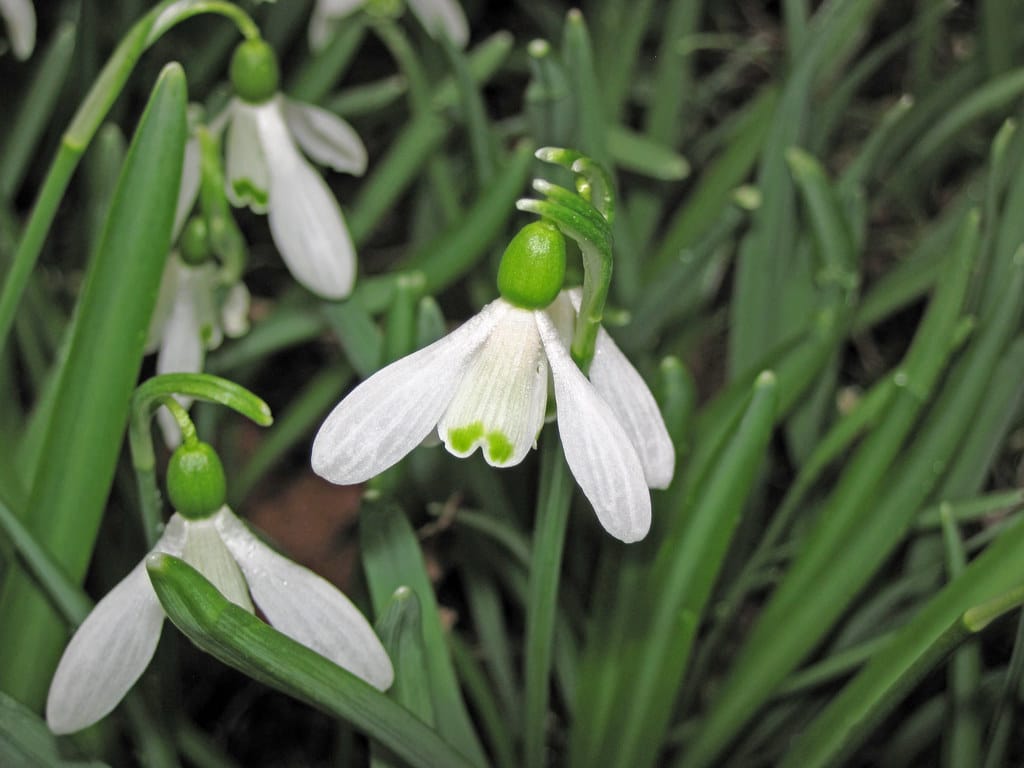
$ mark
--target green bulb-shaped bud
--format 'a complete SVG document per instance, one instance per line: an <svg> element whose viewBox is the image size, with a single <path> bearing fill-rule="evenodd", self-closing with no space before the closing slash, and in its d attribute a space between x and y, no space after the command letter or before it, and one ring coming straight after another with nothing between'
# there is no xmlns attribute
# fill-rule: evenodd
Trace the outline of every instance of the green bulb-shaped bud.
<svg viewBox="0 0 1024 768"><path fill-rule="evenodd" d="M222 507L226 498L226 483L224 471L218 454L209 444L202 442L181 445L172 453L167 472L167 492L173 507L182 515L191 519L202 519L210 516Z"/></svg>
<svg viewBox="0 0 1024 768"><path fill-rule="evenodd" d="M277 57L272 48L263 39L251 39L238 44L230 62L230 78L237 95L247 102L257 104L267 101L278 92L280 79Z"/></svg>
<svg viewBox="0 0 1024 768"><path fill-rule="evenodd" d="M497 282L500 295L513 305L525 309L541 309L550 305L561 290L564 281L566 266L566 246L564 237L556 226L546 221L537 221L524 226L510 242L503 255L499 266Z"/></svg>
<svg viewBox="0 0 1024 768"><path fill-rule="evenodd" d="M199 217L193 217L186 226L179 240L179 250L182 261L191 266L198 266L209 260L211 256L209 230L205 220Z"/></svg>

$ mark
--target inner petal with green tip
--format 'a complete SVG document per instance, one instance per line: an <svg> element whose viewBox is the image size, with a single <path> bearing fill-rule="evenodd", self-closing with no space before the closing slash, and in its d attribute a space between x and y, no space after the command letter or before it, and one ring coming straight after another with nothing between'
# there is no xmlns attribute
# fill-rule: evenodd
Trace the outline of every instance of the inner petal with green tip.
<svg viewBox="0 0 1024 768"><path fill-rule="evenodd" d="M447 411L438 425L438 432L449 452L460 457L469 456L479 446L486 461L493 466L503 467L517 465L533 447L543 422L547 397L548 366L540 341L533 312L506 306L494 329L466 372Z"/></svg>

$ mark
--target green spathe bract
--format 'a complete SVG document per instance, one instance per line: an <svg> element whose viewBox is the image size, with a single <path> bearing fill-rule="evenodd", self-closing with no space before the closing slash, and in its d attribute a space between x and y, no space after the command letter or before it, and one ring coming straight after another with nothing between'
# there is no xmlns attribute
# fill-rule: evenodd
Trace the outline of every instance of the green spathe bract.
<svg viewBox="0 0 1024 768"><path fill-rule="evenodd" d="M564 281L566 259L564 238L556 226L544 221L529 223L519 231L506 248L499 267L497 282L499 291L503 298L514 305L526 309L541 309L550 305L561 289Z"/></svg>
<svg viewBox="0 0 1024 768"><path fill-rule="evenodd" d="M277 93L280 80L279 69L276 55L271 47L263 40L258 38L244 41L237 46L230 62L230 79L239 97L250 103L257 104L267 101Z"/></svg>
<svg viewBox="0 0 1024 768"><path fill-rule="evenodd" d="M202 442L185 443L175 450L169 462L167 473L167 491L173 506L182 515L191 519L204 519L222 507L226 497L226 484L224 471L218 455L209 444Z"/></svg>

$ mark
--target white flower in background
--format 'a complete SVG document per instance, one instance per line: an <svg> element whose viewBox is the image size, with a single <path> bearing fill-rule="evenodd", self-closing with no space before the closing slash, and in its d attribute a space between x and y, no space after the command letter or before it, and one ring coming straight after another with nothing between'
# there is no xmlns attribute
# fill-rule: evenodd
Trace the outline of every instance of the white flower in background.
<svg viewBox="0 0 1024 768"><path fill-rule="evenodd" d="M168 258L150 328L146 353L157 352L156 374L203 372L206 353L219 347L225 336L236 338L248 332L250 295L245 285L240 281L228 286L222 284L217 265L209 260L194 266L186 263L178 252L172 252ZM181 437L177 424L165 408L157 411L157 418L168 447L176 447ZM186 409L190 404L189 399L177 397Z"/></svg>
<svg viewBox="0 0 1024 768"><path fill-rule="evenodd" d="M459 457L469 456L478 446L491 466L504 467L518 465L534 445L545 418L550 369L555 398L558 428L568 466L607 532L628 543L645 537L652 513L648 488L665 488L674 470L674 449L652 394L638 373L603 329L599 334L588 381L571 358L566 341L576 317L569 294L562 292L546 309L523 309L499 297L447 337L382 369L361 384L332 411L317 434L312 451L312 466L318 474L338 484L360 483L390 467L421 443L435 428L448 451Z"/></svg>
<svg viewBox="0 0 1024 768"><path fill-rule="evenodd" d="M226 176L228 197L236 206L247 205L256 213L267 213L273 239L291 273L303 285L314 293L329 299L343 299L352 291L356 272L355 249L336 199L321 175L305 159L297 148L296 143L313 159L338 171L360 176L366 171L367 157L364 145L350 125L327 110L291 101L279 94L263 104L250 104L236 98L231 105L226 141Z"/></svg>
<svg viewBox="0 0 1024 768"><path fill-rule="evenodd" d="M275 552L258 538L225 506L206 519L189 519L175 512L153 551L182 557L214 584L227 599L252 612L254 602L274 627L380 689L385 691L393 682L393 669L386 652L367 620L341 592L322 578ZM46 706L46 719L52 731L59 734L75 732L101 719L115 707L146 669L157 647L165 615L151 583L143 560L98 604L74 634L61 659L51 685Z"/></svg>
<svg viewBox="0 0 1024 768"><path fill-rule="evenodd" d="M15 57L20 60L24 60L30 57L34 49L36 37L36 18L33 5L30 0L0 0L0 15L4 19L11 48Z"/></svg>
<svg viewBox="0 0 1024 768"><path fill-rule="evenodd" d="M367 150L351 125L327 110L289 100L277 91L278 76L275 54L263 40L248 40L237 47L231 66L231 79L238 95L228 106L226 145L226 193L235 206L247 205L253 212L267 214L273 239L292 275L311 292L328 299L342 299L352 291L356 271L355 250L337 200L320 174L299 151L299 146L316 162L357 176L366 172Z"/></svg>
<svg viewBox="0 0 1024 768"><path fill-rule="evenodd" d="M465 14L458 0L406 0L407 4L427 32L436 37L444 35L458 46L464 48L469 41L469 27ZM312 13L308 32L310 48L316 51L323 49L330 41L338 24L373 0L317 0Z"/></svg>

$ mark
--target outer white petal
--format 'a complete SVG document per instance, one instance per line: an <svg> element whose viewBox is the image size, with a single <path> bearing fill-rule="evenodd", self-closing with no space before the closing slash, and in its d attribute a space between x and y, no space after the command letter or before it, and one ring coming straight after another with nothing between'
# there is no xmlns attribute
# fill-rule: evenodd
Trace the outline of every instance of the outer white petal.
<svg viewBox="0 0 1024 768"><path fill-rule="evenodd" d="M335 483L352 484L362 482L392 466L417 446L437 424L455 394L458 385L471 361L495 325L498 303L492 302L473 318L444 338L380 370L353 390L328 416L315 438L312 450L312 467L316 473Z"/></svg>
<svg viewBox="0 0 1024 768"><path fill-rule="evenodd" d="M308 37L310 48L315 51L319 51L327 45L332 37L338 21L352 13L365 4L365 0L318 0L313 10L308 31Z"/></svg>
<svg viewBox="0 0 1024 768"><path fill-rule="evenodd" d="M288 128L301 148L318 163L328 166L337 171L361 176L365 171L368 161L367 151L360 137L349 123L327 110L288 99L283 99L283 113Z"/></svg>
<svg viewBox="0 0 1024 768"><path fill-rule="evenodd" d="M462 380L454 397L438 426L438 433L449 451L459 457L469 456L479 445L487 462L493 466L513 466L520 463L536 442L544 417L547 395L548 371L533 312L515 308L501 302L505 309Z"/></svg>
<svg viewBox="0 0 1024 768"><path fill-rule="evenodd" d="M36 17L31 0L0 0L0 13L5 21L12 50L16 59L25 60L32 54L35 45L36 33Z"/></svg>
<svg viewBox="0 0 1024 768"><path fill-rule="evenodd" d="M247 206L256 213L263 213L267 211L270 188L269 173L258 126L258 116L267 105L254 106L235 99L228 108L230 115L226 136L225 181L227 198L237 207Z"/></svg>
<svg viewBox="0 0 1024 768"><path fill-rule="evenodd" d="M443 33L454 43L461 47L465 47L469 39L469 31L467 19L461 5L455 0L408 0L408 4L425 29L434 36Z"/></svg>
<svg viewBox="0 0 1024 768"><path fill-rule="evenodd" d="M288 131L283 118L279 99L255 108L261 142L264 148L270 178L269 209L269 223L274 240L287 266L297 280L312 292L329 299L342 299L351 292L355 277L355 250L336 199L319 173L301 156Z"/></svg>
<svg viewBox="0 0 1024 768"><path fill-rule="evenodd" d="M109 593L100 601L74 634L59 663L49 691L46 707L46 719L51 730L59 734L72 733L90 725L111 712L146 669L156 649L164 617L164 613L151 584L142 561ZM175 515L155 549L175 554L179 553L183 536L182 520Z"/></svg>
<svg viewBox="0 0 1024 768"><path fill-rule="evenodd" d="M612 535L625 542L638 541L646 535L650 527L651 513L650 497L640 460L628 436L609 406L573 362L556 329L545 312L539 310L536 314L538 327L553 374L559 432L567 462L581 489L592 505L603 527Z"/></svg>
<svg viewBox="0 0 1024 768"><path fill-rule="evenodd" d="M598 332L594 356L588 376L600 395L610 406L629 436L643 464L647 485L652 488L666 488L671 482L675 464L675 451L656 402L646 383L605 330L601 328ZM575 289L567 292L574 307L578 312L582 293Z"/></svg>
<svg viewBox="0 0 1024 768"><path fill-rule="evenodd" d="M172 242L177 239L178 235L182 230L194 206L199 190L201 178L199 141L195 138L190 138L185 145L182 173L175 213L175 219L172 234Z"/></svg>
<svg viewBox="0 0 1024 768"><path fill-rule="evenodd" d="M253 598L272 625L293 639L312 649L382 690L386 690L393 682L394 674L390 659L369 623L354 605L338 590L324 579L275 552L256 537L228 508L224 507L213 519L224 542L236 559L248 582Z"/></svg>

